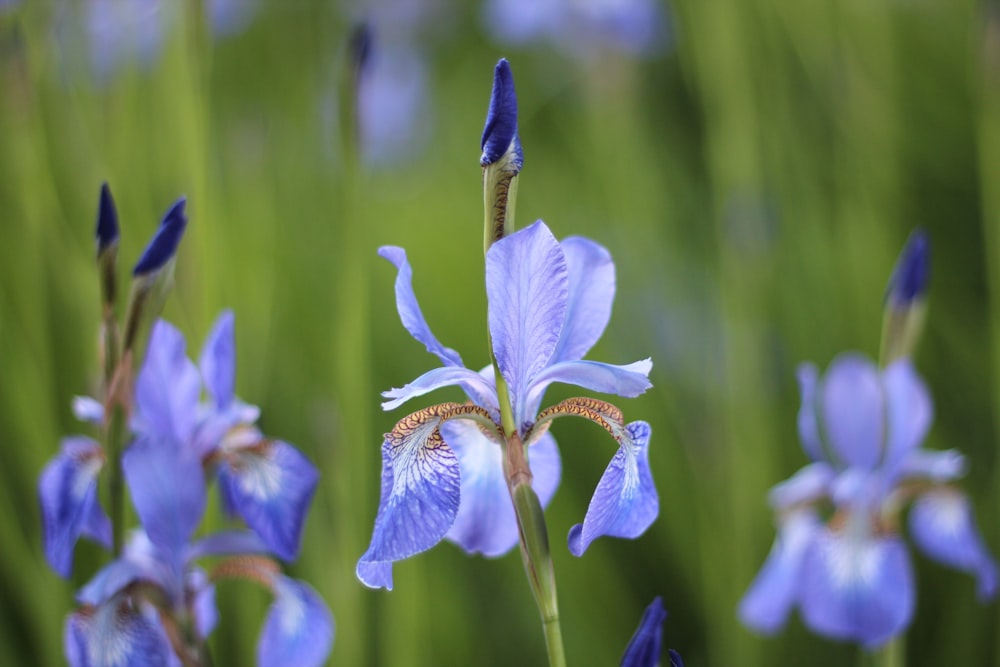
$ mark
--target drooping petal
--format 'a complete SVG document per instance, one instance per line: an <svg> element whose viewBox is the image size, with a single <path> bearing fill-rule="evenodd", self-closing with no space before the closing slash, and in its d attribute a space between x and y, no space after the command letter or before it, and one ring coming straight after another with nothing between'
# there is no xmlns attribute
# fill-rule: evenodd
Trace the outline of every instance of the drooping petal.
<svg viewBox="0 0 1000 667"><path fill-rule="evenodd" d="M800 388L801 404L797 419L799 435L805 453L814 461L824 461L828 460L821 440L817 413L820 407L817 401L817 388L819 381L819 373L814 364L806 363L799 366L797 375Z"/></svg>
<svg viewBox="0 0 1000 667"><path fill-rule="evenodd" d="M227 451L219 470L220 491L226 496L229 506L237 512L275 554L288 562L298 557L304 521L319 477L317 468L296 449L283 441L264 441L256 445Z"/></svg>
<svg viewBox="0 0 1000 667"><path fill-rule="evenodd" d="M739 618L744 625L760 633L771 634L782 628L798 597L800 576L804 556L814 536L820 528L820 524L814 512L808 509L800 509L790 513L783 518L775 541L765 563L741 601L738 610Z"/></svg>
<svg viewBox="0 0 1000 667"><path fill-rule="evenodd" d="M370 546L360 559L356 569L357 576L366 586L392 588L391 562L405 558L430 548L442 539L454 522L460 503L460 470L457 457L442 437L439 427L442 421L461 406L457 404L441 404L424 409L401 420L386 437L382 449L383 461L380 500Z"/></svg>
<svg viewBox="0 0 1000 667"><path fill-rule="evenodd" d="M85 437L73 437L63 440L60 453L46 465L39 478L39 498L44 524L44 551L50 566L63 577L68 577L72 569L73 550L78 539L89 527L95 529L99 542L110 548L111 538L110 526L97 501L97 475L103 464L103 454L97 442Z"/></svg>
<svg viewBox="0 0 1000 667"><path fill-rule="evenodd" d="M534 416L526 414L525 405L529 384L549 363L558 342L565 318L568 294L568 273L562 249L542 220L499 240L490 247L486 260L486 283L488 298L488 317L493 346L499 369L510 389L515 423L521 425Z"/></svg>
<svg viewBox="0 0 1000 667"><path fill-rule="evenodd" d="M829 488L835 476L833 468L825 462L816 462L808 465L798 471L790 478L774 486L769 493L769 501L772 507L780 511L788 510L796 505L813 502L829 495Z"/></svg>
<svg viewBox="0 0 1000 667"><path fill-rule="evenodd" d="M334 636L334 620L328 608L316 591L302 582L278 575L271 581L276 596L268 612L257 648L257 666L262 667L281 667L289 664L298 667L314 667L324 663L332 647Z"/></svg>
<svg viewBox="0 0 1000 667"><path fill-rule="evenodd" d="M457 385L462 387L475 402L483 407L493 411L497 411L496 394L495 389L482 375L464 367L440 367L425 373L412 382L401 388L394 388L381 394L386 398L393 399L382 403L383 410L392 410L412 398L423 395L441 387Z"/></svg>
<svg viewBox="0 0 1000 667"><path fill-rule="evenodd" d="M517 520L503 471L501 444L485 436L476 424L465 420L453 420L441 425L442 435L458 456L461 478L461 503L456 519L445 537L456 543L469 553L481 553L489 558L505 554L518 544ZM529 448L529 463L533 476L532 485L543 508L549 503L558 485L561 467L555 439L546 434Z"/></svg>
<svg viewBox="0 0 1000 667"><path fill-rule="evenodd" d="M568 272L568 296L566 318L556 349L552 357L552 362L582 359L600 338L610 318L616 284L615 267L610 254L605 248L590 240L582 237L570 237L563 240L560 244L564 254Z"/></svg>
<svg viewBox="0 0 1000 667"><path fill-rule="evenodd" d="M862 468L872 468L882 460L885 437L885 416L886 404L878 370L872 362L862 356L854 354L844 354L835 359L827 371L823 381L820 399L823 411L823 427L828 436L829 445L843 463Z"/></svg>
<svg viewBox="0 0 1000 667"><path fill-rule="evenodd" d="M392 246L384 246L378 249L378 254L392 263L397 269L395 289L397 309L404 328L419 342L425 345L427 351L438 357L445 366L464 366L461 357L456 351L441 344L431 331L423 315L412 287L412 269L403 248Z"/></svg>
<svg viewBox="0 0 1000 667"><path fill-rule="evenodd" d="M217 409L222 410L232 402L234 397L236 356L234 334L234 316L232 310L225 310L218 317L202 349L199 364L206 389L213 400Z"/></svg>
<svg viewBox="0 0 1000 667"><path fill-rule="evenodd" d="M164 560L169 561L175 569L175 575L180 576L187 543L202 518L206 502L205 481L200 458L191 450L171 441L139 438L126 451L122 460L122 465L133 503L147 535Z"/></svg>
<svg viewBox="0 0 1000 667"><path fill-rule="evenodd" d="M594 391L628 397L634 397L640 395L652 386L648 379L648 375L652 367L652 362L649 358L626 365L615 365L586 360L564 361L547 367L534 377L529 386L524 405L523 414L529 416L536 413L543 397L544 392L550 384L557 382L579 386Z"/></svg>
<svg viewBox="0 0 1000 667"><path fill-rule="evenodd" d="M663 623L666 619L667 613L663 606L662 598L657 596L649 606L645 609L637 629L626 648L621 661L621 667L654 667L658 664L662 649Z"/></svg>
<svg viewBox="0 0 1000 667"><path fill-rule="evenodd" d="M67 620L64 632L64 646L67 659L72 667L166 667L172 652L156 622L144 613L126 596L118 596L96 607L87 607L70 615Z"/></svg>
<svg viewBox="0 0 1000 667"><path fill-rule="evenodd" d="M933 559L976 576L978 597L984 601L993 597L997 590L997 565L988 552L976 528L971 505L964 494L952 488L942 487L923 493L912 505L909 518L912 536L921 550Z"/></svg>
<svg viewBox="0 0 1000 667"><path fill-rule="evenodd" d="M180 442L187 442L195 424L201 387L201 381L197 368L186 356L185 340L180 332L166 321L158 320L154 326L144 362L136 383L136 427L140 432L163 437L171 437Z"/></svg>
<svg viewBox="0 0 1000 667"><path fill-rule="evenodd" d="M885 458L890 471L894 472L899 463L912 451L919 447L929 428L932 420L933 407L927 388L917 374L909 360L903 359L893 363L884 371L883 380L885 389L888 431Z"/></svg>
<svg viewBox="0 0 1000 667"><path fill-rule="evenodd" d="M856 522L867 522L867 518L851 516L842 530L821 529L811 542L803 564L800 603L805 622L813 630L829 637L856 641L869 647L876 647L904 630L911 620L914 607L914 585L911 564L904 542L896 535L883 536L874 534L866 527L858 526Z"/></svg>
<svg viewBox="0 0 1000 667"><path fill-rule="evenodd" d="M580 557L593 540L604 535L616 537L634 538L642 534L655 519L658 513L658 497L648 462L648 447L651 430L646 422L637 421L627 425L619 441L620 447L602 476L591 500L583 523L575 525L570 531L568 540L570 552Z"/></svg>

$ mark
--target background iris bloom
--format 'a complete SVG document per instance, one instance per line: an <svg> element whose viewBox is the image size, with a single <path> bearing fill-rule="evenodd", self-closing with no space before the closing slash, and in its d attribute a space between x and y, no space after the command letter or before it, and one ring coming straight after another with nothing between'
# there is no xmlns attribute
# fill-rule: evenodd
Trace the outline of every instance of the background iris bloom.
<svg viewBox="0 0 1000 667"><path fill-rule="evenodd" d="M900 513L911 499L910 531L918 547L931 558L976 576L980 599L992 598L997 588L997 570L976 529L966 495L950 484L964 473L964 458L955 451L931 451L920 448L932 420L932 404L928 391L908 360L900 360L881 370L861 355L846 354L835 359L822 380L812 364L803 365L798 373L803 401L797 422L803 447L814 462L771 490L770 501L779 515L779 533L769 557L739 607L742 622L761 632L773 632L782 627L792 606L799 605L806 625L820 634L876 647L904 630L912 618L915 601L915 586L909 554L899 531ZM833 515L825 521L818 505L831 503Z"/></svg>
<svg viewBox="0 0 1000 667"><path fill-rule="evenodd" d="M367 586L392 588L391 563L428 549L445 537L469 552L495 556L508 552L518 541L517 524L502 465L501 439L516 436L529 445L533 486L543 506L551 499L559 482L560 461L555 441L547 432L549 419L565 414L588 417L602 425L617 439L621 447L600 481L583 524L571 532L571 548L578 556L600 534L635 538L654 521L659 506L648 463L649 426L642 421L625 425L616 407L591 399L572 399L538 414L545 389L555 381L622 396L636 396L649 388L650 359L620 366L581 359L601 336L609 318L615 289L614 266L606 250L590 240L572 237L559 244L541 220L493 244L487 253L486 268L489 325L494 355L509 391L516 434L504 434L492 365L479 373L465 367L458 353L442 345L428 328L412 290L412 272L403 249L387 246L379 252L397 267L396 294L399 314L406 329L444 363L401 388L385 392L385 410L443 386L460 385L472 401L467 405L443 404L422 410L400 421L384 441L381 497L371 544L358 563L357 575Z"/></svg>

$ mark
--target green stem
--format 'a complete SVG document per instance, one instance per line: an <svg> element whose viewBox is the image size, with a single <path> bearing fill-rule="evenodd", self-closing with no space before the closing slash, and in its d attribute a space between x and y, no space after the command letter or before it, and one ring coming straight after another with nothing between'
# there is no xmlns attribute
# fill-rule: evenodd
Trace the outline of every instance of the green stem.
<svg viewBox="0 0 1000 667"><path fill-rule="evenodd" d="M861 667L905 667L905 634L899 634L875 652L870 652L864 649L861 650L860 658L858 662Z"/></svg>

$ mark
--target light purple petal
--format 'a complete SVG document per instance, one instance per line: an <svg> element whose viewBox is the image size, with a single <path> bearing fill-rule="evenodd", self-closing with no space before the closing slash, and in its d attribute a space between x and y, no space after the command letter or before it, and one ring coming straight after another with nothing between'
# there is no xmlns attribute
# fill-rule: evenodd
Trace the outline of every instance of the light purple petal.
<svg viewBox="0 0 1000 667"><path fill-rule="evenodd" d="M198 636L203 639L208 637L218 624L219 616L215 601L215 587L205 571L198 567L193 567L187 571L185 588L187 592L188 599L192 600L191 607Z"/></svg>
<svg viewBox="0 0 1000 667"><path fill-rule="evenodd" d="M824 450L820 434L817 414L820 407L817 401L817 388L819 380L819 374L815 365L808 363L799 365L797 374L800 388L801 404L798 414L798 428L800 439L806 454L814 461L827 461L828 457Z"/></svg>
<svg viewBox="0 0 1000 667"><path fill-rule="evenodd" d="M74 667L166 667L172 652L157 624L128 598L116 597L94 608L87 608L71 614L67 619L64 634L64 645L68 662Z"/></svg>
<svg viewBox="0 0 1000 667"><path fill-rule="evenodd" d="M570 552L577 556L581 556L594 539L604 535L616 537L635 538L642 534L656 518L659 508L657 491L653 482L648 460L648 447L651 430L648 423L637 421L626 425L627 435L622 438L619 449L605 471L592 497L583 523L575 525L570 531L568 540Z"/></svg>
<svg viewBox="0 0 1000 667"><path fill-rule="evenodd" d="M445 366L464 366L461 357L456 351L441 344L431 331L422 313L412 287L412 269L403 248L392 246L384 246L378 249L378 254L392 263L398 269L395 286L397 309L404 328L419 342L425 345L427 351L438 357Z"/></svg>
<svg viewBox="0 0 1000 667"><path fill-rule="evenodd" d="M290 664L299 667L313 667L321 665L326 661L332 647L334 636L334 620L325 603L313 589L302 582L278 575L273 580L275 599L268 612L257 648L257 666L262 667L283 667Z"/></svg>
<svg viewBox="0 0 1000 667"><path fill-rule="evenodd" d="M214 533L193 543L187 551L187 560L195 560L207 556L226 556L246 554L271 554L271 551L255 532L246 530L237 530Z"/></svg>
<svg viewBox="0 0 1000 667"><path fill-rule="evenodd" d="M804 557L813 537L820 528L820 523L812 510L798 510L788 514L782 520L777 537L764 565L740 603L738 613L742 623L755 631L766 634L771 634L783 628L790 611L797 601L801 569Z"/></svg>
<svg viewBox="0 0 1000 667"><path fill-rule="evenodd" d="M835 531L824 528L812 540L804 560L800 604L805 622L814 631L833 638L851 640L872 647L879 646L904 630L911 620L914 607L914 584L910 560L904 543L897 535L878 536L868 530L866 517L850 516L843 530Z"/></svg>
<svg viewBox="0 0 1000 667"><path fill-rule="evenodd" d="M199 363L202 376L207 391L213 400L217 409L221 410L230 405L234 397L236 356L234 334L234 316L232 310L225 310L218 317L203 347Z"/></svg>
<svg viewBox="0 0 1000 667"><path fill-rule="evenodd" d="M194 427L201 387L201 380L196 367L186 356L184 339L178 330L163 320L159 320L154 326L144 362L136 383L137 427L141 432L162 437L172 437L181 442L187 441Z"/></svg>
<svg viewBox="0 0 1000 667"><path fill-rule="evenodd" d="M101 424L104 417L104 409L102 404L94 398L86 396L75 396L72 401L72 409L74 414L78 420L95 424Z"/></svg>
<svg viewBox="0 0 1000 667"><path fill-rule="evenodd" d="M916 449L908 452L901 462L898 472L901 479L924 479L939 483L952 481L965 475L967 467L965 457L956 450L937 451L921 449Z"/></svg>
<svg viewBox="0 0 1000 667"><path fill-rule="evenodd" d="M77 541L82 534L96 532L99 542L110 548L111 539L110 526L97 501L97 475L103 464L103 454L98 444L88 437L73 437L63 440L60 453L46 465L39 478L39 498L44 524L44 551L50 566L63 577L68 577L72 569L73 550Z"/></svg>
<svg viewBox="0 0 1000 667"><path fill-rule="evenodd" d="M182 568L187 543L202 517L206 502L205 481L201 462L194 452L175 442L140 438L127 449L121 462L134 505L147 535L164 559L172 563L179 574Z"/></svg>
<svg viewBox="0 0 1000 667"><path fill-rule="evenodd" d="M555 351L552 356L552 363L582 359L600 338L610 318L616 283L615 267L610 254L605 248L588 239L580 237L570 237L563 240L560 245L564 254L568 272L568 296L565 322Z"/></svg>
<svg viewBox="0 0 1000 667"><path fill-rule="evenodd" d="M495 395L495 388L480 374L463 367L440 367L425 373L412 382L401 388L395 388L381 393L385 398L394 399L382 403L382 408L387 411L396 408L412 398L423 395L441 387L457 385L462 387L476 403L487 409L495 411L497 407ZM483 397L484 401L476 400L476 397Z"/></svg>
<svg viewBox="0 0 1000 667"><path fill-rule="evenodd" d="M922 494L912 505L909 518L912 537L922 551L932 558L952 567L968 572L976 576L978 597L984 601L993 597L997 590L997 566L985 547L974 522L972 509L967 497L955 489L947 488L938 488Z"/></svg>
<svg viewBox="0 0 1000 667"><path fill-rule="evenodd" d="M230 505L278 556L288 562L298 557L305 518L319 477L317 469L296 449L283 441L267 441L263 444L226 451L219 473L220 489L226 496Z"/></svg>
<svg viewBox="0 0 1000 667"><path fill-rule="evenodd" d="M498 241L488 249L486 261L486 278L489 328L498 366L510 389L515 423L521 426L534 416L526 413L525 406L529 385L549 363L560 337L567 310L568 288L568 272L562 249L543 222L538 222Z"/></svg>
<svg viewBox="0 0 1000 667"><path fill-rule="evenodd" d="M845 354L837 357L827 371L823 381L820 399L823 411L823 422L829 445L842 462L848 465L864 468L872 468L882 460L885 437L885 415L886 405L878 369L867 359L857 354Z"/></svg>
<svg viewBox="0 0 1000 667"><path fill-rule="evenodd" d="M564 361L546 368L533 378L527 392L522 413L527 419L536 414L544 393L548 386L555 382L575 385L594 391L628 397L634 397L640 395L652 386L648 379L648 375L652 367L652 362L649 358L626 365L615 365L586 360Z"/></svg>
<svg viewBox="0 0 1000 667"><path fill-rule="evenodd" d="M796 505L814 502L828 495L830 485L834 478L835 474L831 466L824 462L817 462L808 465L798 471L790 478L774 486L769 493L769 502L773 508L780 511L789 509Z"/></svg>
<svg viewBox="0 0 1000 667"><path fill-rule="evenodd" d="M926 387L908 359L902 359L890 365L884 372L883 379L885 390L888 426L889 430L885 457L888 464L893 471L908 454L918 448L927 433L931 423L933 414L933 406Z"/></svg>
<svg viewBox="0 0 1000 667"><path fill-rule="evenodd" d="M440 409L446 406L434 406L402 419L392 433L388 434L382 448L383 463L380 501L370 546L360 559L356 571L360 580L368 586L391 588L391 571L386 564L431 548L443 538L455 520L460 502L460 470L457 456L445 442L438 428L442 420Z"/></svg>
<svg viewBox="0 0 1000 667"><path fill-rule="evenodd" d="M458 456L461 476L461 504L454 523L445 537L456 543L469 553L481 553L489 558L505 554L518 544L517 520L503 471L502 452L500 445L486 437L475 423L465 420L453 420L441 425L442 435ZM551 499L558 485L561 467L557 446L551 435L546 434L529 448L529 463L533 476L532 486L544 508Z"/></svg>
<svg viewBox="0 0 1000 667"><path fill-rule="evenodd" d="M95 606L104 603L128 585L138 580L159 581L156 575L142 564L124 557L116 559L99 570L76 594L76 600L82 604Z"/></svg>

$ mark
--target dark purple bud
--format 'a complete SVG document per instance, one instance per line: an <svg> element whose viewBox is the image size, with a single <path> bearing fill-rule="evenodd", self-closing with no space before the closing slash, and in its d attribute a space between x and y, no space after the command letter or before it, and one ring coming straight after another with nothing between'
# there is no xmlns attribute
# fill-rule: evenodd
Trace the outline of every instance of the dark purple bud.
<svg viewBox="0 0 1000 667"><path fill-rule="evenodd" d="M629 643L621 660L621 667L655 667L661 654L663 625L667 613L663 606L662 598L657 596L644 612L638 628Z"/></svg>
<svg viewBox="0 0 1000 667"><path fill-rule="evenodd" d="M119 237L119 229L117 211L108 185L105 181L101 187L98 217L96 230L97 252L99 256L110 246L116 243Z"/></svg>
<svg viewBox="0 0 1000 667"><path fill-rule="evenodd" d="M349 39L349 52L352 66L356 76L361 76L369 64L374 44L374 34L371 25L366 21L362 21L354 26Z"/></svg>
<svg viewBox="0 0 1000 667"><path fill-rule="evenodd" d="M513 141L514 161L515 168L519 170L523 163L523 153L518 135L517 118L517 102L512 73L508 61L501 58L495 68L493 88L488 113L481 140L482 154L480 164L486 166L499 160L509 149Z"/></svg>
<svg viewBox="0 0 1000 667"><path fill-rule="evenodd" d="M904 307L923 297L928 286L930 274L930 241L924 229L917 228L910 236L900 255L889 281L886 294L887 305L897 307Z"/></svg>
<svg viewBox="0 0 1000 667"><path fill-rule="evenodd" d="M181 238L186 227L187 219L184 213L186 199L182 197L171 207L164 217L158 230L133 270L134 276L151 273L163 267L175 254Z"/></svg>

